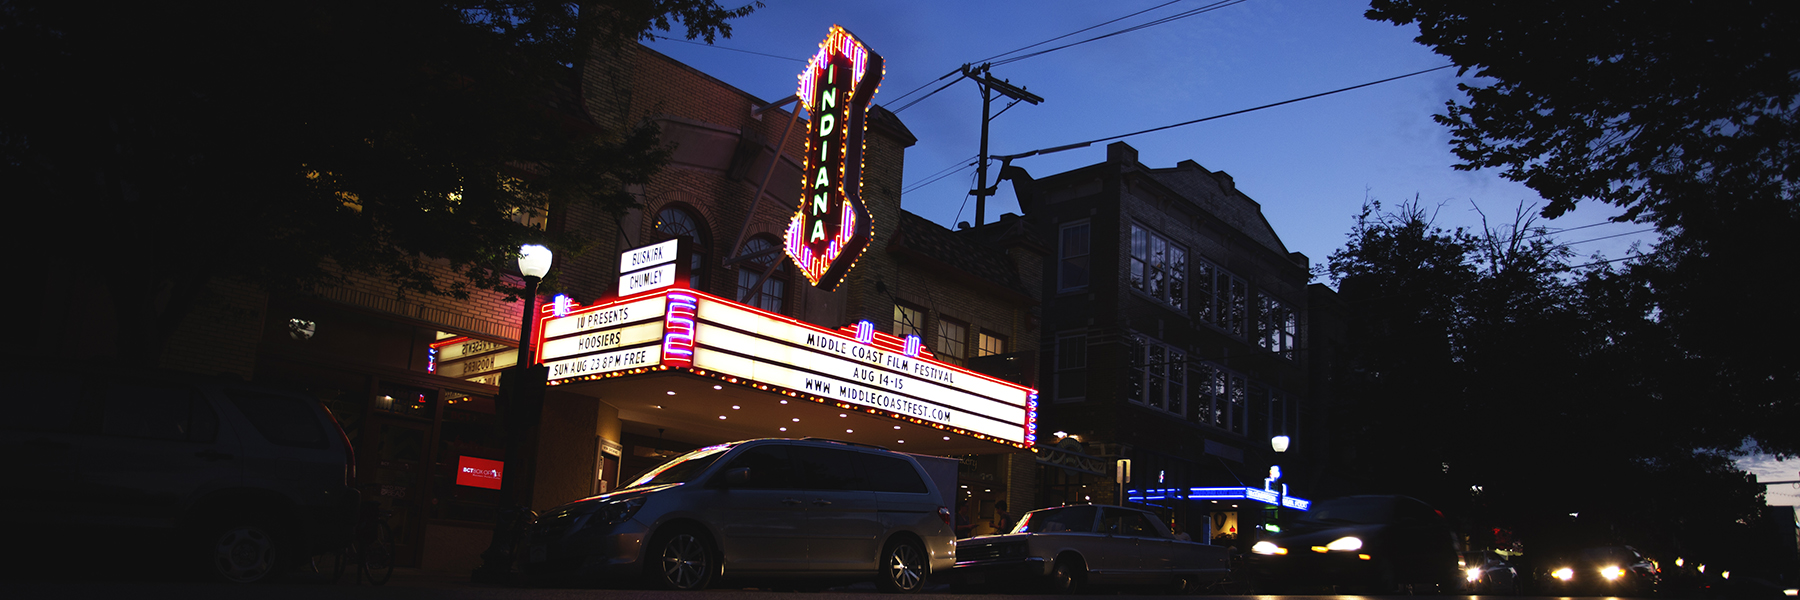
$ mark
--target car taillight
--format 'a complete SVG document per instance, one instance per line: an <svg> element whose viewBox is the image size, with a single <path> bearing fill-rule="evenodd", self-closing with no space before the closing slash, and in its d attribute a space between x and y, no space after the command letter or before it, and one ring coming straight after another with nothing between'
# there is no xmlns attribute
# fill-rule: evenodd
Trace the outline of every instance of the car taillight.
<svg viewBox="0 0 1800 600"><path fill-rule="evenodd" d="M953 524L952 515L950 511L947 507L940 506L938 510L938 514L943 522L947 525Z"/></svg>

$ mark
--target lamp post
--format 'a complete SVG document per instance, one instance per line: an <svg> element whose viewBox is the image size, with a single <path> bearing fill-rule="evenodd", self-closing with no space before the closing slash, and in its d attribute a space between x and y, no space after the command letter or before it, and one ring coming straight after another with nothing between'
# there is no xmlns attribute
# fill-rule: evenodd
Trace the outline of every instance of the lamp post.
<svg viewBox="0 0 1800 600"><path fill-rule="evenodd" d="M1281 506L1286 500L1286 494L1287 484L1281 482L1277 504L1270 511L1269 521L1270 525L1265 528L1273 527L1272 523L1278 523ZM1277 435L1270 438L1271 449L1278 455L1287 452L1291 441L1288 435ZM1270 486L1281 477L1280 465L1272 465L1270 471L1270 477L1265 480L1265 490L1271 491Z"/></svg>
<svg viewBox="0 0 1800 600"><path fill-rule="evenodd" d="M471 575L474 581L482 583L512 583L516 547L520 543L531 501L534 474L535 430L540 416L545 370L533 364L532 341L537 315L537 288L552 264L553 253L542 245L523 245L520 250L518 265L524 280L523 311L516 365L501 380L501 392L506 464L502 473L501 501L490 546L483 554L483 564Z"/></svg>

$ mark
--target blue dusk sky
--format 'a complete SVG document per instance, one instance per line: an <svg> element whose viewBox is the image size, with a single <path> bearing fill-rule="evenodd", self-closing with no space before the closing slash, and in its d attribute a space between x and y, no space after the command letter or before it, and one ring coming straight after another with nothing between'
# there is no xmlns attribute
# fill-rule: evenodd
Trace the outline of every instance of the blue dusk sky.
<svg viewBox="0 0 1800 600"><path fill-rule="evenodd" d="M993 67L991 73L1046 99L1039 105L1019 103L991 123L990 155L1007 155L1098 139L1271 104L1448 65L1447 59L1414 42L1417 26L1400 27L1363 18L1367 3L1351 0L1203 0L859 1L765 0L766 7L733 22L734 36L711 47L685 41L680 30L647 45L762 99L775 101L794 93L801 68L834 23L853 32L887 61L886 78L874 101L897 113L920 141L907 152L903 207L947 227L974 219L974 168L967 168L979 150L980 90L972 81L963 80L908 108L907 104L956 78L938 79L960 67L1136 13L1144 13L993 60L997 62L1202 9L1191 16ZM1318 265L1343 246L1354 215L1367 197L1390 206L1417 197L1442 226L1481 228L1481 210L1495 226L1508 225L1521 204L1543 206L1537 194L1492 172L1457 172L1447 130L1431 120L1447 100L1461 97L1452 68L1286 105L1124 139L1150 168L1167 168L1187 159L1233 176L1238 188L1254 200L1285 245ZM1653 241L1643 224L1604 224L1618 209L1591 201L1565 217L1546 222L1581 257L1622 258L1633 240ZM1104 161L1105 142L1088 147L1015 161L1037 178ZM987 220L1019 209L1009 184L988 201Z"/></svg>

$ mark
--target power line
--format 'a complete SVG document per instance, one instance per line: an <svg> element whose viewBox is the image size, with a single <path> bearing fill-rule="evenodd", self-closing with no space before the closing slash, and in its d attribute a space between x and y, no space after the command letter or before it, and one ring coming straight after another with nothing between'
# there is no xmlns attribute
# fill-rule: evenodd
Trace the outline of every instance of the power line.
<svg viewBox="0 0 1800 600"><path fill-rule="evenodd" d="M1275 107L1349 91L1454 67L1455 65L1442 66L1338 89L1240 110L1210 116L1183 122L1146 129L1138 131L1069 144L1029 151L1015 156L1026 156L1047 151L1078 147L1161 131Z"/></svg>
<svg viewBox="0 0 1800 600"><path fill-rule="evenodd" d="M973 168L973 160L978 157L972 156L963 161L952 165L929 176L929 180L918 183L911 186L903 187L902 191L902 195L916 191L920 189L963 170Z"/></svg>
<svg viewBox="0 0 1800 600"><path fill-rule="evenodd" d="M1013 50L978 60L972 63L985 63L999 58L1058 40L1133 17L1177 3L1184 0L1171 0L1171 1L1140 11L1059 36Z"/></svg>
<svg viewBox="0 0 1800 600"><path fill-rule="evenodd" d="M805 63L808 61L790 57L745 50L712 44L691 41L659 35L652 35L655 39L665 40L731 51L796 62Z"/></svg>
<svg viewBox="0 0 1800 600"><path fill-rule="evenodd" d="M1158 25L1247 2L1249 0L1223 0L1216 3L1174 15L1080 41L1028 54L1005 59L991 64L1002 65L1023 60L1056 51L1144 29Z"/></svg>

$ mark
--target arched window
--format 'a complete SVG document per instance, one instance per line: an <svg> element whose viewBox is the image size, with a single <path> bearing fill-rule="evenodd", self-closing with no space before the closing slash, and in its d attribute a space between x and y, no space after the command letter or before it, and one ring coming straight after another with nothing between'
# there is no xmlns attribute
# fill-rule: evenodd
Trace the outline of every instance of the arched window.
<svg viewBox="0 0 1800 600"><path fill-rule="evenodd" d="M690 212L678 207L666 207L658 212L654 226L656 231L663 240L681 237L688 237L692 250L692 260L690 266L690 288L704 291L706 256L709 241L701 221Z"/></svg>
<svg viewBox="0 0 1800 600"><path fill-rule="evenodd" d="M738 270L737 301L781 314L784 304L786 276L787 269L784 255L773 241L766 237L755 237L746 242L741 249L739 256L763 255L739 264ZM762 284L759 291L756 283L773 262L775 269Z"/></svg>

